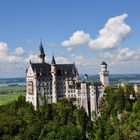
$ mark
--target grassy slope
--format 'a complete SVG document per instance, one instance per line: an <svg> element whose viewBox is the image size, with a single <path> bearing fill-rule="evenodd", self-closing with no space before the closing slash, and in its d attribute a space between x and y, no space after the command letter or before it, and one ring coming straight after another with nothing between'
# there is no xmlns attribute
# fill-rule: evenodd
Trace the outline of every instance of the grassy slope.
<svg viewBox="0 0 140 140"><path fill-rule="evenodd" d="M14 92L24 90L27 88L24 86L2 86L4 87L0 87L0 91L16 91Z"/></svg>
<svg viewBox="0 0 140 140"><path fill-rule="evenodd" d="M17 100L20 95L26 96L25 95L25 93L20 93L18 94L0 94L0 105L3 105L8 103L14 100Z"/></svg>
<svg viewBox="0 0 140 140"><path fill-rule="evenodd" d="M0 93L7 93L5 94L0 94L0 105L3 105L8 103L9 102L14 101L12 100L17 100L20 95L26 96L25 95L26 91L26 87L24 86L17 86L13 87L7 86L5 87L0 87Z"/></svg>

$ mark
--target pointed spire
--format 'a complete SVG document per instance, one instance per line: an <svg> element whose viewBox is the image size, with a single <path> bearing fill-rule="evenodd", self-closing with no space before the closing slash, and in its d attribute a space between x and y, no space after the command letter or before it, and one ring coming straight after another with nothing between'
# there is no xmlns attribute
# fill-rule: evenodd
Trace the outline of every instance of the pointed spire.
<svg viewBox="0 0 140 140"><path fill-rule="evenodd" d="M53 53L51 64L55 65L56 64L54 56L54 55Z"/></svg>
<svg viewBox="0 0 140 140"><path fill-rule="evenodd" d="M43 45L41 40L39 48L39 55L38 55L40 59L40 62L43 63L45 62L45 55Z"/></svg>
<svg viewBox="0 0 140 140"><path fill-rule="evenodd" d="M39 50L40 54L44 54L44 50L43 45L41 40L40 43Z"/></svg>
<svg viewBox="0 0 140 140"><path fill-rule="evenodd" d="M31 64L32 63L30 58L29 63Z"/></svg>
<svg viewBox="0 0 140 140"><path fill-rule="evenodd" d="M79 74L77 68L76 69L76 76L80 77L79 76Z"/></svg>

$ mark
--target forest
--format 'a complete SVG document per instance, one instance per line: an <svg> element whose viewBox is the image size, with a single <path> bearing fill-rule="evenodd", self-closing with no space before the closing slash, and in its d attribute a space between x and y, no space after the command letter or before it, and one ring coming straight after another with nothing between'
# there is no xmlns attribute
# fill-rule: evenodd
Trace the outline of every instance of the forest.
<svg viewBox="0 0 140 140"><path fill-rule="evenodd" d="M0 106L0 139L5 140L9 139L10 140L139 140L140 138L140 93L135 93L132 85L129 85L125 87L120 87L117 89L112 89L108 86L105 91L106 93L105 97L104 97L102 106L100 110L100 115L92 121L87 115L83 108L78 108L69 101L65 99L60 100L55 104L49 104L45 100L43 106L40 106L36 112L33 107L30 103L26 102L24 96L20 96L16 102L16 100L12 102L5 105ZM134 98L130 98L131 95Z"/></svg>

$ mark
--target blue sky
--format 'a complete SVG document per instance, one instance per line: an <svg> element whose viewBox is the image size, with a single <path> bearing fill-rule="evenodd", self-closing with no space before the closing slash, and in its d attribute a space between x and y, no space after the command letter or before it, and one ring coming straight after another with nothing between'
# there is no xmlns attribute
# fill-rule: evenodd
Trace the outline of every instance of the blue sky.
<svg viewBox="0 0 140 140"><path fill-rule="evenodd" d="M79 73L98 74L100 70L100 63L105 60L108 64L109 70L111 74L116 73L139 73L140 65L140 7L139 9L140 1L136 0L131 1L129 0L121 1L123 0L108 0L104 1L100 0L1 0L0 3L0 77L20 77L25 76L25 70L28 66L29 58L33 62L37 62L38 47L42 39L46 54L46 61L50 62L53 52L57 63L71 63L75 62L79 70Z"/></svg>

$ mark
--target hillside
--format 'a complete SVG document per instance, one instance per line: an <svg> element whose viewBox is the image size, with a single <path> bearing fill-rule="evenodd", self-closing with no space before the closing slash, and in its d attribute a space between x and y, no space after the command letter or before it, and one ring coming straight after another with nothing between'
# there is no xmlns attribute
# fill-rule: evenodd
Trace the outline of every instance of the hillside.
<svg viewBox="0 0 140 140"><path fill-rule="evenodd" d="M12 83L16 83L25 82L27 80L24 78L0 78L0 84L5 84Z"/></svg>
<svg viewBox="0 0 140 140"><path fill-rule="evenodd" d="M57 104L47 104L47 101L44 101L44 105L34 112L33 106L25 101L25 97L19 97L18 100L13 102L6 105L0 106L0 139L4 140L11 139L16 139L38 140L36 139L43 140L76 140L133 140L140 140L140 94L134 92L133 88L130 84L125 88L120 88L116 90L112 90L108 87L106 90L106 95L102 103L100 110L101 112L99 117L93 121L90 121L90 118L86 114L83 108L77 108L70 102L64 99L59 101ZM131 94L135 98L129 99Z"/></svg>

